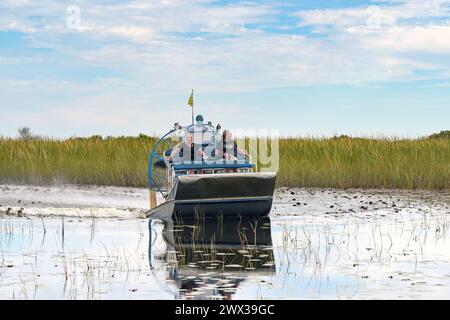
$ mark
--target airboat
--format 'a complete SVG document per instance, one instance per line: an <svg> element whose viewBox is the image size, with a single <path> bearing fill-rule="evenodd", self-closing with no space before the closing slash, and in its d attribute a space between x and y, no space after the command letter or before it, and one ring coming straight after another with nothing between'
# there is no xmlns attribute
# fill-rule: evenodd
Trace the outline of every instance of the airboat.
<svg viewBox="0 0 450 320"><path fill-rule="evenodd" d="M205 218L218 217L222 218L241 217L263 217L269 215L272 205L276 176L276 172L258 172L256 164L251 162L248 155L237 154L233 159L226 159L218 152L223 146L219 146L223 133L220 125L215 126L209 121L206 125L202 122L183 126L175 123L173 128L159 139L155 144L149 158L148 165L148 181L150 192L150 209L145 215L151 219L167 220L174 218Z"/></svg>

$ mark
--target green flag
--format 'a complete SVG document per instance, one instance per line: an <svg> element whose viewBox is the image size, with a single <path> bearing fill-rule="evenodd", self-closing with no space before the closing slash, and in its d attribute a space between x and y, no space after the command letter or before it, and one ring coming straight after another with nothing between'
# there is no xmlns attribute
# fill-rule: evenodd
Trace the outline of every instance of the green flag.
<svg viewBox="0 0 450 320"><path fill-rule="evenodd" d="M190 96L188 102L188 106L189 104L192 108L194 103L193 98L193 89L192 92Z"/></svg>

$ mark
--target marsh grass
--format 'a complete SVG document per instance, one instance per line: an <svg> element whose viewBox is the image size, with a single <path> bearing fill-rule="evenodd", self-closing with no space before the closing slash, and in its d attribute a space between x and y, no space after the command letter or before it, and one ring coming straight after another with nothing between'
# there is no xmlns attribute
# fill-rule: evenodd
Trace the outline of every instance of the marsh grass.
<svg viewBox="0 0 450 320"><path fill-rule="evenodd" d="M82 138L63 140L41 139L26 140L6 139L0 139L0 180L4 183L10 182L40 184L65 183L106 185L129 186L145 186L147 174L147 159L151 146L155 143L155 139L150 137L123 137L102 139L103 138Z"/></svg>
<svg viewBox="0 0 450 320"><path fill-rule="evenodd" d="M383 138L379 139L366 139L343 137L328 139L284 139L280 141L280 167L278 177L278 183L287 186L315 187L354 188L377 188L381 187L390 188L415 189L448 189L450 185L450 139L431 139L403 140Z"/></svg>
<svg viewBox="0 0 450 320"><path fill-rule="evenodd" d="M446 138L418 139L414 140L387 138L367 139L344 137L331 138L284 138L279 141L280 158L277 182L278 186L303 187L365 188L441 189L450 189L450 139ZM0 183L46 184L63 183L147 187L147 164L149 153L157 138L142 135L138 137L108 137L75 138L66 140L40 139L23 140L0 138Z"/></svg>

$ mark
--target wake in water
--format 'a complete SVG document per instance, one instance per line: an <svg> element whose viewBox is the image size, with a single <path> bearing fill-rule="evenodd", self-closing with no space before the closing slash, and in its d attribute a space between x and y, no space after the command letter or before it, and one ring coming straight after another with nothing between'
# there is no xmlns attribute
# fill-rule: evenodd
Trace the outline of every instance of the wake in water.
<svg viewBox="0 0 450 320"><path fill-rule="evenodd" d="M144 188L135 188L92 186L62 185L58 186L38 186L0 185L0 215L25 216L60 216L114 218L145 218L144 214L149 208L149 191ZM280 188L274 194L274 204L270 215L274 217L283 216L332 216L336 218L342 218L355 216L362 217L380 216L397 213L403 210L435 211L448 212L450 207L450 192L424 191L376 190L355 190ZM158 201L163 200L159 197Z"/></svg>

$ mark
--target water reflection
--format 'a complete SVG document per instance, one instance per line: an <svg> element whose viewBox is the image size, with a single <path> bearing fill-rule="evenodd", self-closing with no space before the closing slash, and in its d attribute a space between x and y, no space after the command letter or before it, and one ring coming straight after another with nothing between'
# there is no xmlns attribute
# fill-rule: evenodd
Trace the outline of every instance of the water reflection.
<svg viewBox="0 0 450 320"><path fill-rule="evenodd" d="M275 272L275 263L272 243L270 218L266 217L226 220L220 218L208 220L182 220L175 218L165 222L162 234L166 245L165 254L159 258L166 264L167 280L173 280L176 284L178 292L176 298L181 299L231 299L237 289L249 276L257 274L271 274Z"/></svg>

